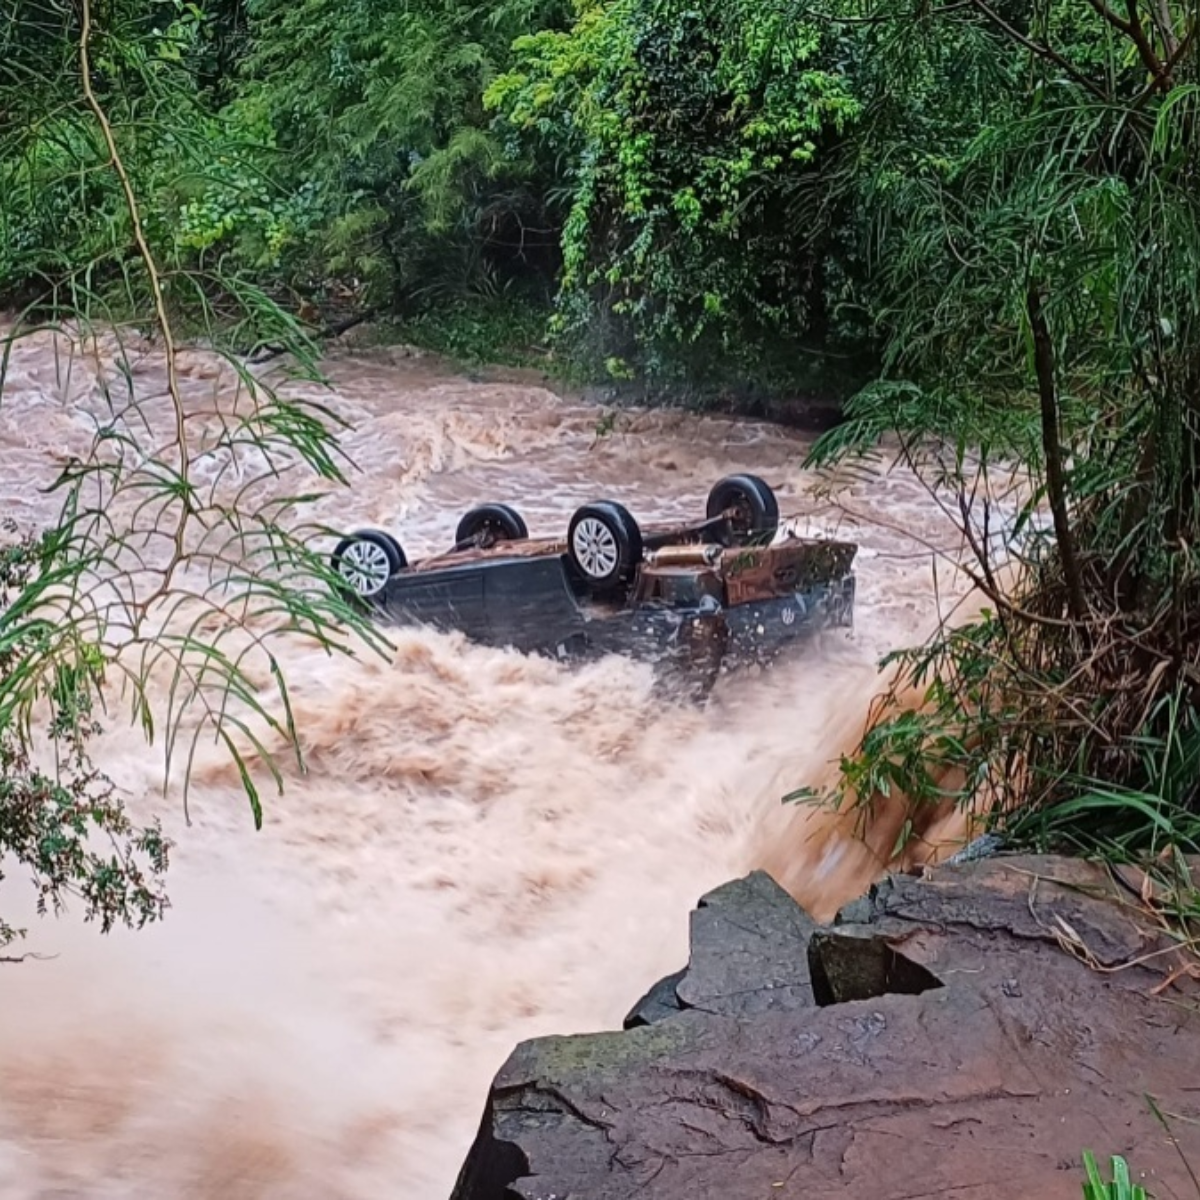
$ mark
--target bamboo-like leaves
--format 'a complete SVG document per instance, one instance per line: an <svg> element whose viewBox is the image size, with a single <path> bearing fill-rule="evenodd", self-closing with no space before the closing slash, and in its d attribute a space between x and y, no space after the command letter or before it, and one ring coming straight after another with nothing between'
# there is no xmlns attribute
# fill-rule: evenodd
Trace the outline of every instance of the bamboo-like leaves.
<svg viewBox="0 0 1200 1200"><path fill-rule="evenodd" d="M190 78L171 54L158 54L164 35L128 20L128 5L82 5L35 4L47 44L67 51L38 60L23 41L0 71L0 179L9 211L29 222L70 220L91 202L108 205L113 219L89 261L64 267L53 255L21 259L23 240L0 246L0 271L26 280L32 301L0 340L0 408L13 397L12 370L27 355L54 356L61 393L95 421L94 435L42 488L59 506L41 535L0 554L0 726L0 846L25 862L49 907L74 894L104 926L156 919L167 904L160 885L169 847L155 825L138 831L85 755L94 712L122 693L132 722L162 751L164 789L174 780L186 794L202 741L222 749L247 795L255 828L263 825L263 783L283 788L282 751L303 771L297 722L284 664L298 646L346 656L387 645L338 589L321 547L330 532L305 511L347 482L351 466L337 441L344 422L312 393L321 385L314 346L297 323L259 288L211 263L197 271L159 220L164 189L183 195L212 152ZM5 122L5 89L18 84L46 98L45 117L36 128ZM210 381L197 385L182 371L178 341L185 333L206 343ZM62 779L50 781L32 766L48 716ZM267 345L287 352L288 372L251 369L240 352ZM116 856L98 856L90 840L108 834Z"/></svg>
<svg viewBox="0 0 1200 1200"><path fill-rule="evenodd" d="M1155 28L1159 62L1173 57L1174 87L1147 86L1144 49L1078 6L1050 4L1039 30L1017 36L984 5L969 4L927 20L927 38L893 37L893 57L872 59L883 114L912 101L896 82L945 66L965 47L995 59L987 88L949 96L936 118L889 124L887 145L860 149L856 175L835 180L849 198L870 197L872 285L878 318L888 332L887 376L852 401L849 422L818 441L811 463L846 479L845 461L872 456L885 435L963 528L968 575L989 600L991 615L896 656L896 698L910 683L923 689L924 705L916 712L887 711L846 764L835 798L870 799L904 784L915 804L956 801L984 819L1004 817L1013 836L1123 856L1200 843L1200 794L1196 789L1200 680L1200 572L1193 549L1200 537L1200 105L1197 13L1171 9L1172 29ZM870 6L883 37L902 7L880 0ZM999 481L1014 467L1021 483L998 495ZM1054 534L1039 509L1056 507ZM926 153L932 129L941 155Z"/></svg>

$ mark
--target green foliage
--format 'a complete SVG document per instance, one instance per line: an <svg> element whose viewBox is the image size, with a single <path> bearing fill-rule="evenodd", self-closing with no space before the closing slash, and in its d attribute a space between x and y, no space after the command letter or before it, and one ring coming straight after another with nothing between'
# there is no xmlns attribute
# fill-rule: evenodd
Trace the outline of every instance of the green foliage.
<svg viewBox="0 0 1200 1200"><path fill-rule="evenodd" d="M524 303L510 295L487 299L467 297L442 303L396 323L395 332L404 340L445 356L455 362L468 366L493 365L557 369L542 346L545 334L544 312L537 306Z"/></svg>
<svg viewBox="0 0 1200 1200"><path fill-rule="evenodd" d="M148 741L162 746L164 783L183 781L184 801L197 746L209 738L225 749L240 775L256 827L261 825L263 783L281 787L280 748L303 764L277 643L307 642L332 654L385 645L363 616L342 600L321 548L330 533L303 516L321 490L345 484L335 417L319 403L287 397L248 369L230 348L278 342L314 381L313 348L293 321L236 267L186 254L167 215L204 167L213 127L197 120L200 93L174 42L134 1L100 5L77 4L39 8L38 36L59 53L13 55L9 75L25 86L0 90L0 159L9 186L4 220L22 235L7 251L5 284L29 299L0 342L0 403L5 402L12 358L38 338L64 370L89 371L106 410L85 453L70 460L46 491L61 498L58 519L34 542L27 536L0 557L7 592L0 609L0 853L11 853L33 879L45 908L77 895L102 928L149 921L162 913L167 847L156 827L137 829L85 753L96 712L119 692ZM184 328L204 338L227 378L204 402L185 396L175 345ZM146 355L165 376L157 391L146 385ZM186 5L162 4L148 13L190 13ZM23 109L36 94L43 109ZM18 932L0 924L0 939Z"/></svg>
<svg viewBox="0 0 1200 1200"><path fill-rule="evenodd" d="M437 259L472 260L461 276L469 280L482 259L519 260L524 228L543 229L547 222L532 160L511 157L489 131L480 96L508 60L512 40L533 21L553 23L558 10L557 0L510 0L498 5L432 0L334 2L325 0L254 0L248 6L250 47L243 64L246 83L230 111L238 121L270 125L272 154L261 160L290 200L309 216L305 241L294 245L291 260L294 278L353 278L369 300L411 299L422 287L454 275L436 268Z"/></svg>
<svg viewBox="0 0 1200 1200"><path fill-rule="evenodd" d="M517 287L523 302L550 317L549 295L559 291L560 353L606 376L701 380L738 394L748 370L761 389L812 385L830 354L860 355L870 336L860 299L859 215L830 202L823 172L840 161L862 109L854 87L857 34L807 15L793 0L695 7L645 0L583 3L572 13L564 0L510 0L487 6L465 0L297 0L109 0L92 40L99 95L129 132L121 152L138 185L149 243L167 268L235 275L295 309L385 308L414 319L473 304L481 289ZM0 32L0 184L11 201L0 209L0 303L24 302L84 263L96 264L91 286L118 280L133 234L96 130L53 81L76 74L78 18L57 0L21 0L18 20Z"/></svg>
<svg viewBox="0 0 1200 1200"><path fill-rule="evenodd" d="M941 800L928 781L953 780L954 799L1034 840L1129 855L1173 842L1194 848L1200 828L1195 780L1200 578L1191 548L1200 534L1200 213L1196 13L1133 5L1139 25L1102 8L1051 4L1042 23L1024 33L981 4L931 17L927 37L893 41L894 57L875 65L876 85L892 94L954 46L998 64L975 78L987 91L950 101L942 133L987 102L992 118L968 138L949 137L940 156L921 155L928 126L887 123L887 154L907 164L904 173L863 171L874 129L866 129L855 172L839 181L849 197L870 196L874 208L866 301L887 333L884 379L854 399L850 422L817 444L814 466L869 456L883 431L900 436L901 455L960 516L971 552L970 575L993 608L984 618L892 660L928 701L921 712L888 717L847 764L836 798L865 798L901 768L917 802ZM881 2L875 16L901 27L901 7ZM1029 467L1014 485L1003 478L1013 462Z"/></svg>
<svg viewBox="0 0 1200 1200"><path fill-rule="evenodd" d="M810 333L826 321L824 258L830 247L819 221L810 228L793 193L828 144L852 125L861 111L849 80L835 65L844 48L794 0L694 4L663 0L580 0L575 25L566 32L544 31L518 40L519 66L493 81L485 97L531 144L570 161L571 204L563 232L562 304L556 327L597 358L636 359L643 368L662 371L671 352L683 347L693 362L704 359L706 341L726 355L753 355L766 339Z"/></svg>
<svg viewBox="0 0 1200 1200"><path fill-rule="evenodd" d="M1147 1200L1148 1192L1139 1185L1134 1185L1131 1180L1127 1163L1123 1157L1113 1155L1111 1162L1113 1178L1111 1182L1106 1183L1100 1173L1093 1154L1085 1150L1083 1158L1088 1180L1083 1189L1084 1200Z"/></svg>
<svg viewBox="0 0 1200 1200"><path fill-rule="evenodd" d="M115 3L111 22L94 26L88 39L96 96L122 134L119 153L139 195L142 232L162 267L174 302L195 312L203 308L187 287L174 287L176 271L204 279L205 295L217 293L217 275L246 280L247 270L260 274L279 262L281 251L305 227L303 201L273 190L257 161L269 145L270 128L213 114L189 61L202 35L202 10L178 0L141 3ZM28 44L28 25L10 26L5 35L18 51L0 71L0 158L0 303L21 303L84 286L115 306L116 313L144 311L148 295L130 295L129 263L136 252L133 220L101 130L79 86L81 27L75 9L25 0L25 9L38 16L46 53L34 54Z"/></svg>
<svg viewBox="0 0 1200 1200"><path fill-rule="evenodd" d="M49 773L33 763L29 742L14 727L0 727L0 847L26 868L36 889L38 912L61 912L70 897L81 900L85 920L96 920L104 933L118 923L138 927L161 917L167 902L162 887L170 846L156 821L145 828L134 827L110 782L96 771L87 757L86 743L99 730L92 717L91 675L101 664L94 655L61 666L48 682L49 732L60 754L57 770ZM11 540L0 549L0 623L53 551L51 537L19 537L15 523L6 520L3 528ZM32 648L29 640L7 634L0 643L0 688L7 688L27 667ZM0 948L24 934L0 918Z"/></svg>
<svg viewBox="0 0 1200 1200"><path fill-rule="evenodd" d="M111 0L91 39L99 97L127 134L121 153L138 181L146 236L165 267L238 276L281 299L401 305L412 311L465 292L489 274L536 281L557 265L557 224L547 205L538 164L527 155L513 156L490 132L481 92L511 58L510 44L530 23L554 24L559 0L511 0L499 6L428 1L403 3L257 0L244 6L221 0ZM132 246L129 219L93 123L56 82L77 76L78 16L55 0L21 0L18 20L0 31L0 183L7 201L0 209L0 303L24 300L87 262L96 266L94 282L117 276Z"/></svg>

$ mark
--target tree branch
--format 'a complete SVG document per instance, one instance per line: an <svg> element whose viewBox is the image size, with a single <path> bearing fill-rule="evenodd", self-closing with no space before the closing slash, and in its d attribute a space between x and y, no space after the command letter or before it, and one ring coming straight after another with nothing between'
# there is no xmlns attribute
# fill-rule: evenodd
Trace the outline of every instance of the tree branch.
<svg viewBox="0 0 1200 1200"><path fill-rule="evenodd" d="M1169 58L1173 56L1177 50L1178 42L1173 25L1168 0L1152 0L1151 6L1152 18L1162 39L1164 48Z"/></svg>
<svg viewBox="0 0 1200 1200"><path fill-rule="evenodd" d="M1127 36L1133 36L1133 31L1131 25L1108 7L1104 0L1087 0L1092 8L1108 23Z"/></svg>
<svg viewBox="0 0 1200 1200"><path fill-rule="evenodd" d="M1106 92L1078 70L1064 57L1047 44L1037 42L1027 37L1006 21L983 0L972 0L974 7L987 19L1009 37L1036 55L1054 63L1067 73L1072 79L1099 99L1108 101Z"/></svg>
<svg viewBox="0 0 1200 1200"><path fill-rule="evenodd" d="M1190 50L1198 27L1193 23L1188 28L1183 38L1176 46L1170 57L1164 65L1164 74L1162 79L1155 77L1136 98L1131 105L1131 112L1138 112L1159 89L1166 91L1173 85L1174 72L1179 63Z"/></svg>
<svg viewBox="0 0 1200 1200"><path fill-rule="evenodd" d="M1164 77L1164 67L1145 32L1138 7L1138 0L1126 0L1126 7L1128 14L1127 32L1135 44L1146 68L1155 78L1159 79L1164 89L1169 86L1169 80Z"/></svg>
<svg viewBox="0 0 1200 1200"><path fill-rule="evenodd" d="M324 327L313 335L317 340L322 340L335 338L376 317L382 310L382 306L375 305L339 322ZM258 365L287 353L290 347L283 345L268 345L260 348L248 361L251 365Z"/></svg>
<svg viewBox="0 0 1200 1200"><path fill-rule="evenodd" d="M144 264L151 287L157 322L163 337L168 391L174 411L175 435L179 449L180 514L174 533L174 555L157 593L141 606L143 612L168 589L174 569L185 556L184 536L191 509L189 490L189 460L186 425L186 413L179 384L177 355L172 326L167 314L157 263L149 247L142 224L140 207L129 176L117 146L113 129L92 87L89 43L92 32L91 0L81 0L81 27L79 40L81 85L88 105L99 124L111 164L119 179L139 256Z"/></svg>
<svg viewBox="0 0 1200 1200"><path fill-rule="evenodd" d="M1092 8L1111 26L1133 42L1145 68L1153 78L1150 90L1170 90L1173 64L1171 60L1177 49L1173 33L1168 27L1163 27L1158 16L1152 11L1151 18L1163 39L1168 58L1167 63L1159 58L1143 26L1137 0L1125 0L1127 17L1123 17L1111 9L1104 0L1087 0Z"/></svg>

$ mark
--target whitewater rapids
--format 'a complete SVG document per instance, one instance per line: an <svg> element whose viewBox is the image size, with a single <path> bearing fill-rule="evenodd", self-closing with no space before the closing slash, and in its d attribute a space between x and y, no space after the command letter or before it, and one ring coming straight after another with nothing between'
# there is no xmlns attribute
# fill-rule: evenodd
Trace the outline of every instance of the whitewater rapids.
<svg viewBox="0 0 1200 1200"><path fill-rule="evenodd" d="M461 513L484 500L514 504L535 533L561 534L578 503L616 498L644 521L697 515L717 478L744 469L766 477L802 528L825 529L860 542L856 629L827 634L771 673L722 680L704 709L655 698L648 666L618 657L576 668L418 630L397 633L393 659L332 660L298 646L284 656L309 772L289 776L283 798L267 797L264 829L256 834L235 771L217 759L201 764L186 826L177 798L160 796L160 753L114 715L95 751L139 818L158 812L176 843L167 921L140 933L102 936L70 914L58 921L31 918L27 881L15 875L0 890L6 916L32 924L28 948L48 957L0 968L0 1196L244 1200L444 1200L475 1130L490 1078L518 1039L614 1027L643 989L686 959L688 910L703 891L766 862L821 916L860 890L879 863L826 814L780 806L784 792L829 778L829 761L855 741L878 682L878 654L925 634L954 583L934 580L932 546L951 544L954 531L914 478L901 472L858 480L841 515L810 494L806 436L761 423L660 411L620 411L610 432L599 409L526 380L474 382L423 361L380 352L331 360L332 408L352 425L342 444L359 469L351 490L325 502L324 518L346 526L377 525L397 534L411 557L446 547ZM52 516L54 502L40 492L66 454L86 451L98 411L96 364L75 358L69 374L49 335L18 344L0 399L0 492L6 512L31 529ZM229 372L194 351L183 356L184 390L196 399L229 385ZM133 375L144 404L164 403L162 362L147 350Z"/></svg>

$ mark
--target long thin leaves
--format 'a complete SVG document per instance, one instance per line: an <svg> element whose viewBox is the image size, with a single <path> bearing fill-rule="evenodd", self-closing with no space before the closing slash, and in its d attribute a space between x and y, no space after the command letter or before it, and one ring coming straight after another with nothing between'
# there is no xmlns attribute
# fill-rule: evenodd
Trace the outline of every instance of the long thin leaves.
<svg viewBox="0 0 1200 1200"><path fill-rule="evenodd" d="M166 899L137 863L138 852L150 854L152 871L166 866L162 835L135 831L85 759L91 712L122 692L135 725L162 750L164 788L174 780L187 789L201 741L211 741L229 756L249 800L255 827L263 824L263 781L282 788L281 749L303 769L294 710L283 667L286 648L305 644L334 655L386 647L363 616L343 599L323 555L330 531L305 511L347 482L351 465L337 443L342 423L320 398L314 346L262 289L212 263L195 271L170 230L156 223L165 190L184 196L212 153L190 75L178 67L172 37L130 16L132 7L46 3L24 9L53 53L38 57L22 40L0 75L0 180L22 235L0 249L0 276L24 277L27 302L0 342L0 407L12 393L12 373L28 356L57 362L59 389L95 421L94 433L42 487L58 513L29 551L0 608L0 762L26 783L0 801L0 848L15 851L56 906L66 894L79 894L104 923L159 916ZM53 239L29 238L40 221L83 220L89 203L107 204L113 219L85 262L33 261ZM52 744L67 746L65 782L46 781L27 764L44 737L47 713ZM270 342L289 351L289 371L252 371L236 351ZM33 124L5 120L14 85L38 96L46 115ZM207 345L207 383L186 375L179 342L184 333ZM108 866L88 856L87 837L105 832L125 837L125 850ZM74 831L64 842L46 832L60 826ZM78 815L91 802L93 830Z"/></svg>
<svg viewBox="0 0 1200 1200"><path fill-rule="evenodd" d="M964 569L987 606L985 616L894 657L895 687L856 755L846 760L835 798L868 803L891 786L921 805L954 802L1025 840L1125 857L1199 843L1200 571L1193 549L1200 536L1200 174L1195 11L1157 10L1147 36L1162 40L1155 54L1093 9L1051 4L1038 30L1014 30L988 5L971 3L928 21L928 38L889 41L896 58L874 60L881 98L867 108L889 139L873 160L879 165L833 182L872 204L870 248L875 316L887 331L886 376L853 400L848 423L819 440L810 463L847 479L846 462L878 460L881 438L920 475L963 531ZM964 48L995 59L988 88L955 96L933 121L895 118L909 97L895 83L938 68ZM886 39L888 0L869 5ZM899 698L915 685L919 699L915 712ZM927 154L930 130L940 137L940 156Z"/></svg>

